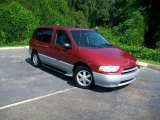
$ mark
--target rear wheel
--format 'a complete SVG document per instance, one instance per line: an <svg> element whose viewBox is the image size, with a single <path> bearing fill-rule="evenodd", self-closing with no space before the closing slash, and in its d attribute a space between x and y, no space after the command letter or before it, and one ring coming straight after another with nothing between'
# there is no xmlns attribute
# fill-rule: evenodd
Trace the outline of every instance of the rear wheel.
<svg viewBox="0 0 160 120"><path fill-rule="evenodd" d="M39 67L41 66L41 61L40 60L37 52L33 52L31 55L31 60L33 64L33 66L38 68Z"/></svg>
<svg viewBox="0 0 160 120"><path fill-rule="evenodd" d="M76 82L76 83L78 87L87 89L93 87L94 83L94 79L92 73L92 71L88 68L84 66L79 66L79 68L78 66L74 72L74 76L73 77Z"/></svg>

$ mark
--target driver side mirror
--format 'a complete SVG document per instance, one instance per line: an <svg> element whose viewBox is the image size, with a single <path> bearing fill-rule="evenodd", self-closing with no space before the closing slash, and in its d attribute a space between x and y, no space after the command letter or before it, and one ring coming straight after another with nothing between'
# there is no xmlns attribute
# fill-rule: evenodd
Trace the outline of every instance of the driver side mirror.
<svg viewBox="0 0 160 120"><path fill-rule="evenodd" d="M67 49L71 49L72 47L70 43L65 43L64 42L63 47Z"/></svg>

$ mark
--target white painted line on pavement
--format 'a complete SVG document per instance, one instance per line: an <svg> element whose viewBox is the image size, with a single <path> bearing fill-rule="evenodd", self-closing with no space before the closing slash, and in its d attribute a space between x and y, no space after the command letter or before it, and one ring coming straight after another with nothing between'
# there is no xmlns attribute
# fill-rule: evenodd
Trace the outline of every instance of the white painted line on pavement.
<svg viewBox="0 0 160 120"><path fill-rule="evenodd" d="M0 111L1 110L12 107L23 104L34 101L44 98L56 95L62 93L75 89L77 87L73 87L71 88L59 91L45 95L33 98L26 100L15 103L4 106L0 107Z"/></svg>

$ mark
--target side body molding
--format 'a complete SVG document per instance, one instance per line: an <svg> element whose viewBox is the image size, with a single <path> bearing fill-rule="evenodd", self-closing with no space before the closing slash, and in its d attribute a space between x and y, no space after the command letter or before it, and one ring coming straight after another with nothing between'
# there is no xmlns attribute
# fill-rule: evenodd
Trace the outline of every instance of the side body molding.
<svg viewBox="0 0 160 120"><path fill-rule="evenodd" d="M38 53L39 57L42 62L43 63L44 63L56 68L66 72L65 75L69 76L73 76L73 71L72 71L74 66L71 64L65 62L51 57Z"/></svg>

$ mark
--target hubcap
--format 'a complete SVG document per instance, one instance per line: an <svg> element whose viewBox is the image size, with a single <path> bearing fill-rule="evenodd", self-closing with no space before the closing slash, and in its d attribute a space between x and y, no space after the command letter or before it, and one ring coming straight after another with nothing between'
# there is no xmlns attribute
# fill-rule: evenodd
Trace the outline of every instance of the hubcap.
<svg viewBox="0 0 160 120"><path fill-rule="evenodd" d="M78 72L77 75L77 80L80 85L85 86L89 86L92 82L92 77L91 73L86 70L82 70Z"/></svg>
<svg viewBox="0 0 160 120"><path fill-rule="evenodd" d="M33 56L33 61L34 65L38 65L38 57L35 53Z"/></svg>

